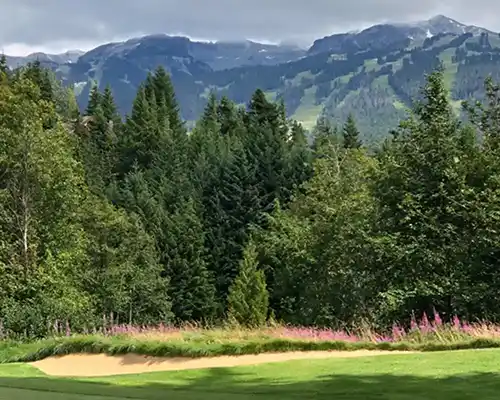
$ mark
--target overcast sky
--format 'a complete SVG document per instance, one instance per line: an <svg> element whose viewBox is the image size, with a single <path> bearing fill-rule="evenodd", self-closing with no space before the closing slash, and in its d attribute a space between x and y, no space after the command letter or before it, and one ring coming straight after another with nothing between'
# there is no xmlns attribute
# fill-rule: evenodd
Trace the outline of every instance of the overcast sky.
<svg viewBox="0 0 500 400"><path fill-rule="evenodd" d="M372 24L389 21L402 22L421 20L437 14L444 14L461 22L478 25L496 31L500 31L500 0L335 0L62 0L1 0L0 23L0 50L10 55L21 55L36 51L60 52L69 49L89 49L103 43L153 33L182 34L196 39L215 40L228 40L249 39L274 42L288 40L308 44L316 38L333 33L365 27Z"/></svg>

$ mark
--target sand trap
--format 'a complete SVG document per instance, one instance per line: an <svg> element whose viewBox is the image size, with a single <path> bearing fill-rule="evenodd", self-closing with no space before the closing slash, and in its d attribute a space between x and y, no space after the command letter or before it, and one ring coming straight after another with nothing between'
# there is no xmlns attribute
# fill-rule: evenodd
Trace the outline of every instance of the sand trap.
<svg viewBox="0 0 500 400"><path fill-rule="evenodd" d="M408 354L412 352L382 351L358 351L346 352L334 351L328 352L304 352L272 353L255 355L227 356L194 359L180 358L163 358L149 357L131 354L120 356L81 354L70 355L59 357L53 357L38 361L30 364L48 375L66 377L90 377L133 374L158 371L172 371L193 369L216 368L250 365L306 359L344 358L374 356L392 354Z"/></svg>

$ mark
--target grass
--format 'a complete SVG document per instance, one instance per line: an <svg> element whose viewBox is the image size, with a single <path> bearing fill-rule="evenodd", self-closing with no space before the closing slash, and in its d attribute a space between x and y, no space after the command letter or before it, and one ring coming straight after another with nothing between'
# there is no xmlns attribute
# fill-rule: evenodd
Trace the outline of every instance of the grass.
<svg viewBox="0 0 500 400"><path fill-rule="evenodd" d="M453 87L456 75L458 68L458 64L453 63L453 58L455 50L453 49L448 49L444 51L438 56L443 63L445 68L444 73L444 84L448 91L451 91Z"/></svg>
<svg viewBox="0 0 500 400"><path fill-rule="evenodd" d="M500 350L475 350L444 353L432 353L341 359L304 360L243 367L155 373L97 378L60 379L45 376L29 366L18 364L0 366L0 399L23 400L96 400L131 399L154 400L167 399L196 400L305 399L368 400L382 399L387 400L450 400L473 399L490 400L497 399L500 388L500 377L498 373Z"/></svg>
<svg viewBox="0 0 500 400"><path fill-rule="evenodd" d="M435 313L431 321L425 313L419 321L413 318L407 330L395 324L390 332L379 333L367 328L350 332L325 329L290 327L274 325L257 329L246 329L233 327L210 329L188 326L180 328L161 325L154 327L143 327L108 324L106 328L92 334L72 334L68 323L64 324L63 333L59 328L55 329L55 336L43 340L22 342L10 340L0 341L0 364L34 361L57 355L82 353L118 355L132 353L144 355L166 357L185 357L196 358L212 356L253 354L276 352L305 351L341 351L374 350L416 351L425 352L472 349L500 348L500 326L488 323L479 323L471 324L460 320L456 317L448 324L443 323L439 314Z"/></svg>
<svg viewBox="0 0 500 400"><path fill-rule="evenodd" d="M381 65L379 65L376 58L374 59L369 59L364 61L364 65L368 73L369 72L374 71L378 71L381 69Z"/></svg>
<svg viewBox="0 0 500 400"><path fill-rule="evenodd" d="M180 357L197 358L213 356L232 355L259 354L276 352L307 351L349 351L366 350L411 351L429 352L453 350L500 348L500 340L483 338L471 339L453 342L439 341L436 337L434 341L414 342L407 341L393 342L370 342L366 341L352 342L335 340L270 339L203 341L174 339L170 340L152 339L142 339L120 336L111 337L97 336L77 336L68 338L54 338L26 344L12 343L4 344L0 350L0 363L30 362L43 359L52 356L81 353L118 355L131 353L151 356L166 357Z"/></svg>
<svg viewBox="0 0 500 400"><path fill-rule="evenodd" d="M295 112L293 118L302 123L305 129L311 130L315 126L317 119L321 112L323 108L323 104L316 104L315 94L317 89L316 85L306 89L306 90L299 106Z"/></svg>

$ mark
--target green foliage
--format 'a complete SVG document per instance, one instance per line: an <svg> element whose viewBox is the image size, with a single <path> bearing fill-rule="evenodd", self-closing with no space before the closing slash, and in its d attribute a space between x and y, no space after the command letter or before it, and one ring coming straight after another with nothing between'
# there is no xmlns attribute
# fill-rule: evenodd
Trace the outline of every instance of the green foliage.
<svg viewBox="0 0 500 400"><path fill-rule="evenodd" d="M232 320L241 325L257 327L264 325L267 319L269 303L269 295L267 291L264 272L258 269L258 265L256 248L253 244L249 244L243 254L243 258L241 262L240 270L229 291L228 304L228 316L230 321Z"/></svg>
<svg viewBox="0 0 500 400"><path fill-rule="evenodd" d="M90 309L90 298L83 290L81 280L81 270L84 265L84 247L86 238L80 223L81 213L80 204L85 198L83 172L73 156L73 150L67 133L57 118L52 104L43 99L43 94L29 73L22 72L8 85L2 84L0 88L0 117L1 145L0 164L3 180L0 196L0 227L2 238L0 254L2 274L1 283L1 301L7 329L20 333L39 335L46 330L46 318L73 318L81 321ZM24 313L28 313L32 316L24 320L17 318Z"/></svg>
<svg viewBox="0 0 500 400"><path fill-rule="evenodd" d="M350 113L343 128L343 144L344 148L349 149L357 149L361 147L361 143L359 139L359 132L356 125L353 115Z"/></svg>
<svg viewBox="0 0 500 400"><path fill-rule="evenodd" d="M226 316L242 325L262 326L270 315L290 324L352 329L364 323L385 330L395 321L407 324L412 314L437 310L447 321L454 317L500 319L498 266L500 243L497 232L500 212L500 88L490 80L486 82L484 99L464 105L467 123L455 116L443 68L430 74L410 114L375 153L364 147L353 115L349 116L341 132L325 116L319 119L310 139L302 124L287 118L284 101L270 102L262 89L254 92L246 109L211 92L202 117L187 134L171 78L162 67L149 75L137 91L133 109L122 124L111 89L92 89L84 116L79 113L69 92L37 63L12 72L0 71L0 321L6 333L15 337L42 337L50 334L55 320L67 322L78 332L97 326L103 315L132 324L181 323L221 323Z"/></svg>
<svg viewBox="0 0 500 400"><path fill-rule="evenodd" d="M389 295L399 289L397 309L407 314L413 310L428 311L432 303L448 315L458 312L457 306L461 296L459 282L464 280L470 246L470 238L475 236L471 215L475 206L472 189L467 184L468 167L459 161L464 158L460 145L460 128L452 112L444 86L441 72L437 71L429 76L427 85L423 89L424 100L415 107L414 116L401 124L402 131L382 159L382 177L377 183L376 195L381 205L381 219L379 227L386 231L384 252L385 264L391 267L386 289Z"/></svg>

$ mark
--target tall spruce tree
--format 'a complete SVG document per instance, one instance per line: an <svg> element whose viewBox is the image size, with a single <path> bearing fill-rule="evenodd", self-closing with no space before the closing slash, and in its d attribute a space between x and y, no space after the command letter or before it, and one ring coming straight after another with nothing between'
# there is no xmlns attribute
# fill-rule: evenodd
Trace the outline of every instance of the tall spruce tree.
<svg viewBox="0 0 500 400"><path fill-rule="evenodd" d="M234 281L230 289L228 299L228 316L230 321L234 321L242 325L252 327L259 327L264 325L267 319L269 303L269 295L267 291L265 275L263 271L258 269L257 252L254 245L250 244L245 250L238 275Z"/></svg>
<svg viewBox="0 0 500 400"><path fill-rule="evenodd" d="M463 279L464 266L471 243L466 233L474 226L466 222L471 211L470 191L466 183L467 170L459 163L463 155L461 148L459 123L453 113L444 84L442 71L438 70L429 76L423 91L423 100L415 106L413 117L401 123L401 132L393 142L390 150L382 159L382 173L376 191L381 207L381 212L379 225L388 244L384 249L386 287L384 296L392 298L391 307L387 309L387 321L403 317L413 310L430 312L433 306L449 316L455 312L459 297L457 283Z"/></svg>
<svg viewBox="0 0 500 400"><path fill-rule="evenodd" d="M9 71L9 69L7 63L7 59L4 53L0 57L0 74L5 74L6 76Z"/></svg>
<svg viewBox="0 0 500 400"><path fill-rule="evenodd" d="M102 95L97 85L95 84L94 84L91 89L89 95L89 100L85 111L85 115L89 116L94 114L95 113L95 109L102 103Z"/></svg>
<svg viewBox="0 0 500 400"><path fill-rule="evenodd" d="M353 115L350 113L344 125L343 130L343 144L344 148L349 149L356 149L361 148L362 144L359 138L360 133L357 128L355 120Z"/></svg>

